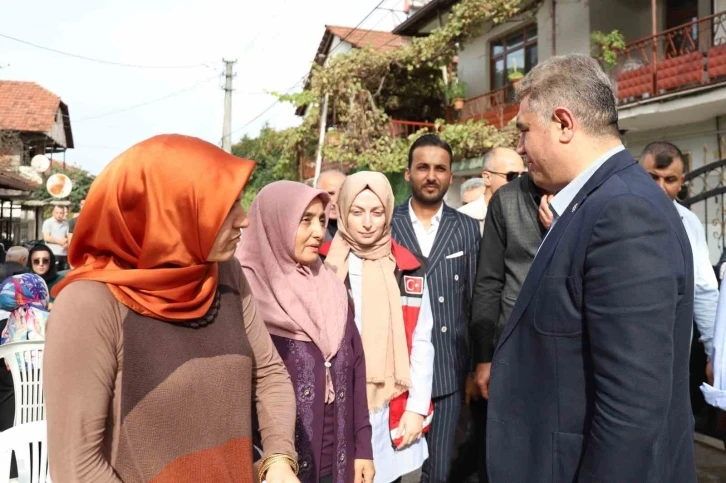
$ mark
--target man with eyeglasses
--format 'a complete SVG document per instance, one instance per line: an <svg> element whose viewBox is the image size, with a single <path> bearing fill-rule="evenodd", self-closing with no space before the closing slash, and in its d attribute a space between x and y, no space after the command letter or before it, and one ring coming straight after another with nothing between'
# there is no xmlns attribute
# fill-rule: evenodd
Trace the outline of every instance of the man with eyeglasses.
<svg viewBox="0 0 726 483"><path fill-rule="evenodd" d="M500 188L518 177L525 171L523 159L513 149L502 147L496 147L487 152L484 156L482 165L483 169L482 176L485 191L481 196L472 202L460 207L459 211L480 221L481 232L483 233L484 227L484 222L489 204L492 197Z"/></svg>

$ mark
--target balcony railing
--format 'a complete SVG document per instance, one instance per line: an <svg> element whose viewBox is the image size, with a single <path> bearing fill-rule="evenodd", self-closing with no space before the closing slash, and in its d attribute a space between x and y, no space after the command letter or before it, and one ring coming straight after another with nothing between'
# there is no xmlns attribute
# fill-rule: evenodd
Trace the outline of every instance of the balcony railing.
<svg viewBox="0 0 726 483"><path fill-rule="evenodd" d="M611 73L612 79L616 85L619 102L624 104L726 81L726 12L720 12L636 41L631 43L618 55L617 62Z"/></svg>
<svg viewBox="0 0 726 483"><path fill-rule="evenodd" d="M422 129L432 132L434 132L436 128L435 123L426 122L395 120L390 121L389 125L390 137L407 139L410 135L415 133Z"/></svg>
<svg viewBox="0 0 726 483"><path fill-rule="evenodd" d="M459 119L461 123L471 119L476 120L485 120L500 129L518 114L518 104L512 103L513 93L510 85L466 100Z"/></svg>

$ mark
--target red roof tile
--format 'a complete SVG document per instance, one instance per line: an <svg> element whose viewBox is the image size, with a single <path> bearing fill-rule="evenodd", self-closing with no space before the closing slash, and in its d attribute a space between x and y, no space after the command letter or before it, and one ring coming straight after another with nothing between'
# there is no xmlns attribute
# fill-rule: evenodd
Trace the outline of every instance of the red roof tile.
<svg viewBox="0 0 726 483"><path fill-rule="evenodd" d="M394 50L401 47L408 42L408 37L397 35L390 32L349 28L351 27L331 26L326 26L326 30L349 43L358 48L371 48L375 50L386 51Z"/></svg>
<svg viewBox="0 0 726 483"><path fill-rule="evenodd" d="M393 34L392 32L358 29L349 27L333 26L325 25L326 29L320 44L314 61L322 66L328 54L334 36L344 39L356 48L371 48L377 51L381 51L385 52L397 49L404 45L409 41L410 37ZM295 111L297 115L302 116L305 111L305 106L299 106ZM306 81L304 89L308 88L310 80L309 76Z"/></svg>
<svg viewBox="0 0 726 483"><path fill-rule="evenodd" d="M54 123L61 102L59 97L34 82L6 81L0 81L0 130L8 130L28 132L39 132L46 133L50 131Z"/></svg>

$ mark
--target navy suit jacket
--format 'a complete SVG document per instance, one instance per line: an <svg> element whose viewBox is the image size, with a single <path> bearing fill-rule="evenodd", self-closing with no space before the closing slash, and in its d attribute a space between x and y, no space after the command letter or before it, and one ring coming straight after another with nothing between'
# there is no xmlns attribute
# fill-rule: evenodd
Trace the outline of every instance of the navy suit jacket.
<svg viewBox="0 0 726 483"><path fill-rule="evenodd" d="M492 483L696 483L692 416L689 394L689 351L693 313L694 275L690 244L675 206L626 150L611 156L592 176L551 229L536 256L493 356L487 431L488 469Z"/></svg>
<svg viewBox="0 0 726 483"><path fill-rule="evenodd" d="M409 215L409 200L395 208L392 223L392 235L395 240L425 262L427 283L434 321L432 340L435 351L432 397L439 397L451 394L460 389L467 373L471 368L471 360L468 347L468 338L471 303L481 236L478 221L444 204L440 223L428 260L423 256Z"/></svg>

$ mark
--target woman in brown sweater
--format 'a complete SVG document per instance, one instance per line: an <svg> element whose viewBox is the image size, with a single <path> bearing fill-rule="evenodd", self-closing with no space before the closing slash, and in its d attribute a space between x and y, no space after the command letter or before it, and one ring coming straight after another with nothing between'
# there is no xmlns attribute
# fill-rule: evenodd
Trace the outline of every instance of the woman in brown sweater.
<svg viewBox="0 0 726 483"><path fill-rule="evenodd" d="M168 134L141 142L116 158L94 182L77 225L68 259L75 268L58 286L55 307L48 322L44 366L51 477L55 483L104 482L253 482L251 411L255 402L265 456L259 467L268 483L298 483L294 438L295 401L289 377L271 341L237 261L231 260L242 229L249 223L239 201L254 165L199 139Z"/></svg>

